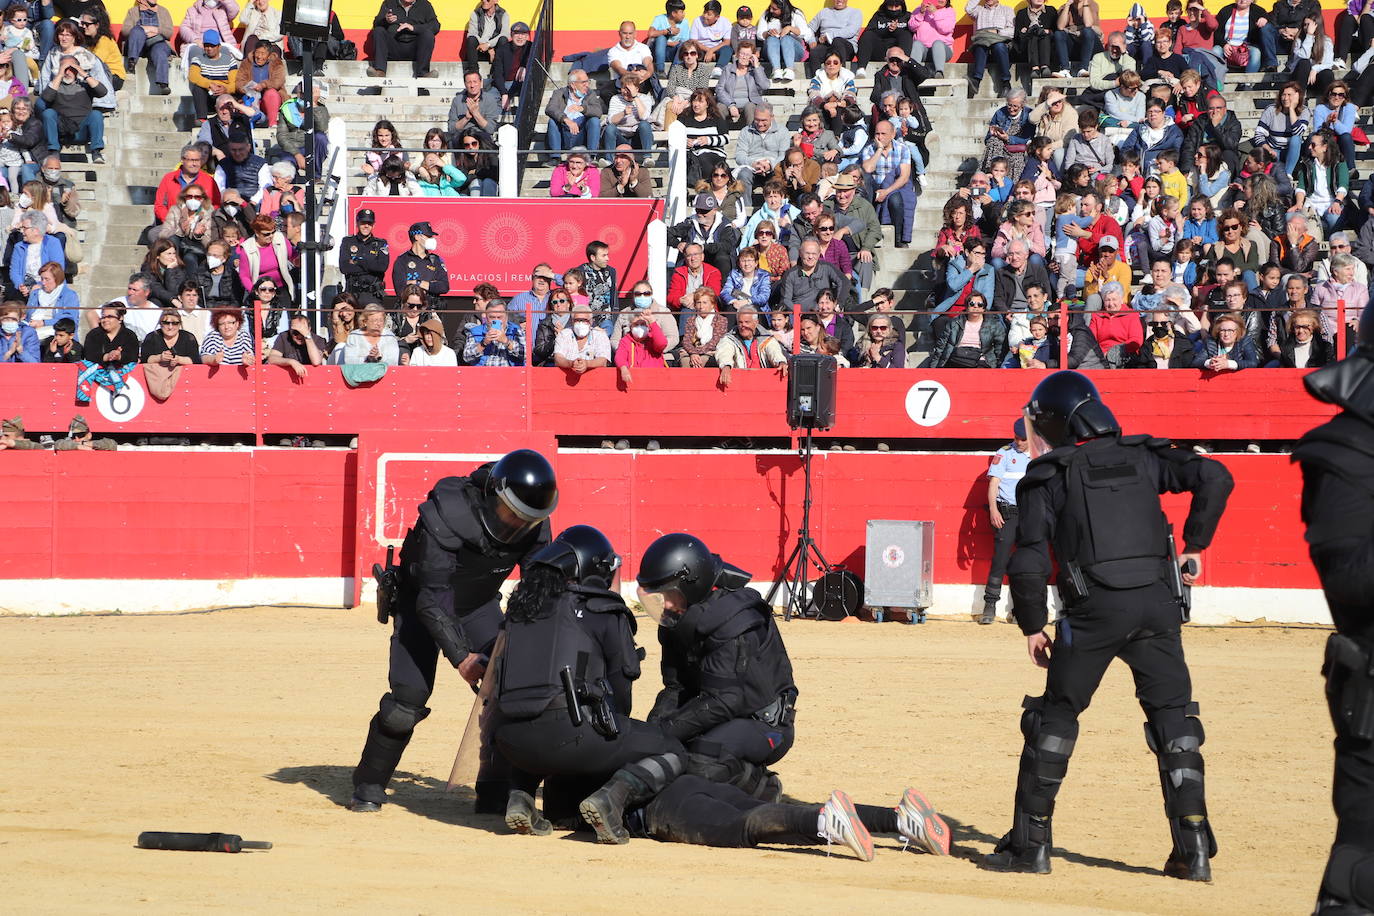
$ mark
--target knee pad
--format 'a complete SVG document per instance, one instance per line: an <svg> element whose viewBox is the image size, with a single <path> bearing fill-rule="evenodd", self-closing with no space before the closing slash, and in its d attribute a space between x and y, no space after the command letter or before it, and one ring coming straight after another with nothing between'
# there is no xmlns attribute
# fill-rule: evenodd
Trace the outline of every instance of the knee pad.
<svg viewBox="0 0 1374 916"><path fill-rule="evenodd" d="M686 757L685 772L718 783L732 783L742 775L742 761L730 755L718 756L690 751Z"/></svg>
<svg viewBox="0 0 1374 916"><path fill-rule="evenodd" d="M674 753L654 755L647 757L625 767L624 772L630 777L640 783L640 787L652 796L662 791L686 770L687 761L684 755Z"/></svg>
<svg viewBox="0 0 1374 916"><path fill-rule="evenodd" d="M1322 890L1343 901L1354 903L1368 909L1374 909L1374 853L1352 845L1338 844L1333 849L1323 880Z"/></svg>
<svg viewBox="0 0 1374 916"><path fill-rule="evenodd" d="M378 722L383 731L397 737L404 737L409 735L417 724L429 715L431 710L424 706L411 703L399 698L393 692L382 696L379 706Z"/></svg>
<svg viewBox="0 0 1374 916"><path fill-rule="evenodd" d="M1160 710L1150 715L1144 727L1147 744L1158 757L1161 781L1165 796L1166 813L1171 817L1206 815L1203 797L1204 761L1199 749L1205 740L1205 731L1197 716L1199 704L1193 703L1184 708Z"/></svg>
<svg viewBox="0 0 1374 916"><path fill-rule="evenodd" d="M1054 721L1046 723L1043 714L1044 697L1028 697L1024 700L1021 728L1025 741L1021 761L1022 776L1017 795L1018 804L1031 814L1047 816L1053 813L1053 799L1067 773L1067 766L1076 743L1078 727L1076 722Z"/></svg>

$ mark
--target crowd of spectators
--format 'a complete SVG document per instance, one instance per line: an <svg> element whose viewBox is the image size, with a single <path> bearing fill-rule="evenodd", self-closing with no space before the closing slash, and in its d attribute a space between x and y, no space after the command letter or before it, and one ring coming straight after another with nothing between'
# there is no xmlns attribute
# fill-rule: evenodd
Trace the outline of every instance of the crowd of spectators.
<svg viewBox="0 0 1374 916"><path fill-rule="evenodd" d="M239 364L263 360L300 374L318 364L555 366L569 372L666 365L721 368L784 368L793 344L858 368L1055 367L1117 368L1315 366L1335 356L1338 323L1354 328L1369 297L1367 264L1374 256L1374 185L1354 195L1359 104L1374 92L1374 11L1353 0L1328 38L1316 0L1281 0L1271 12L1244 0L1210 13L1198 0L1171 0L1155 22L1136 4L1123 31L1104 34L1094 0L1012 8L995 0L970 0L970 95L989 66L1006 99L988 123L983 160L946 204L937 239L912 238L932 127L917 90L951 60L956 11L940 0L911 9L904 0L883 0L870 16L840 0L808 15L785 0L725 17L717 0L690 16L683 0L668 0L646 31L627 20L605 55L587 54L545 106L551 197L650 197L660 192L642 158L657 130L678 121L687 130L691 215L671 228L667 302L655 302L649 283L617 277L605 243L589 243L584 264L532 267L530 290L511 301L480 285L464 320L446 323L449 271L429 223L410 225L406 250L389 252L365 210L340 251L344 289L319 316L299 310L304 150L326 154L327 88L317 80L316 135L304 134L298 88L287 94L280 16L268 0L196 0L178 27L157 0L136 0L117 45L98 1L32 38L33 102L17 91L7 113L12 137L43 137L11 163L0 146L0 176L16 184L6 306L20 315L0 321L0 353L6 360ZM170 53L183 56L198 133L157 188L148 254L119 300L86 310L97 343L81 333L83 308L65 282L72 264L60 162L42 159L61 142L85 142L99 153L101 110L145 56L151 93L164 92ZM376 121L359 164L369 196L493 196L496 192L495 127L510 118L530 54L529 29L491 0L481 0L467 21L464 86L417 152L389 120ZM372 76L405 59L417 78L429 77L438 17L429 0L384 0L373 24ZM936 283L924 310L873 282L879 257L910 263L916 253L881 252L882 225L892 226L895 249L931 250ZM1272 102L1247 137L1221 89L1225 72L1278 73ZM1050 85L1033 98L1010 86L1013 62L1042 78L1087 77L1088 89L1072 94ZM794 132L776 114L765 93L787 87L808 101ZM260 156L251 129L274 124L277 144Z"/></svg>

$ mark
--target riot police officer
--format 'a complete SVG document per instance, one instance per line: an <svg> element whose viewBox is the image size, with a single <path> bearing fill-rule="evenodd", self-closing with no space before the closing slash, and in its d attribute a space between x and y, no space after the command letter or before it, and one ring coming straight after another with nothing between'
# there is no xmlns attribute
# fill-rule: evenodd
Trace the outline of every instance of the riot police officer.
<svg viewBox="0 0 1374 916"><path fill-rule="evenodd" d="M522 448L463 477L441 478L419 508L418 519L402 545L400 581L395 595L379 589L379 608L390 608L394 621L390 652L389 691L381 698L379 711L372 718L360 761L353 774L354 792L352 811L376 811L385 800L385 791L416 725L431 712L425 705L432 693L439 652L472 684L481 677L501 625L500 587L515 567L549 543L549 518L559 499L553 468L541 454ZM478 812L499 813L505 810L507 787L503 781L479 774L476 787Z"/></svg>
<svg viewBox="0 0 1374 916"><path fill-rule="evenodd" d="M1320 578L1336 630L1328 639L1324 668L1327 698L1336 731L1333 803L1339 823L1320 891L1316 912L1325 916L1374 913L1374 576L1374 312L1366 308L1361 321L1358 345L1349 357L1305 376L1304 383L1314 398L1343 408L1339 415L1306 434L1292 455L1301 465L1304 481L1302 509L1310 555Z"/></svg>
<svg viewBox="0 0 1374 916"><path fill-rule="evenodd" d="M375 214L371 209L358 210L355 222L357 233L345 237L340 244L340 270L345 280L345 289L362 300L364 296L380 302L385 294L385 278L391 263L388 242L374 234Z"/></svg>
<svg viewBox="0 0 1374 916"><path fill-rule="evenodd" d="M647 719L685 743L689 754L688 770L711 780L734 783L750 793L771 801L781 793L780 781L766 767L781 759L793 745L796 691L790 661L770 607L756 591L747 587L749 574L727 563L691 534L676 533L662 536L647 548L638 570L639 595L647 612L658 622L663 686Z"/></svg>
<svg viewBox="0 0 1374 916"><path fill-rule="evenodd" d="M1020 485L1017 545L1009 569L1016 616L1035 664L1049 668L1044 696L1025 699L1021 727L1025 740L1020 762L1012 828L983 863L996 871L1050 872L1051 816L1078 734L1078 716L1088 705L1112 659L1120 657L1131 668L1146 721L1146 741L1156 755L1174 845L1163 871L1173 877L1207 881L1216 846L1206 815L1201 748L1204 738L1181 645L1181 626L1186 614L1185 585L1191 585L1200 567L1200 552L1210 544L1234 482L1223 465L1147 436L1126 436L1088 378L1068 370L1051 374L1035 388L1026 409L1033 459ZM1194 494L1183 532L1187 573L1181 573L1159 496L1165 492ZM1060 564L1059 585L1065 608L1052 644L1044 630L1047 620L1046 588L1051 569L1051 550Z"/></svg>
<svg viewBox="0 0 1374 916"><path fill-rule="evenodd" d="M641 654L634 642L636 622L621 596L609 588L621 560L603 533L590 526L576 524L528 559L520 582L507 605L505 646L498 663L496 698L501 720L494 733L495 745L512 769L506 823L518 833L549 834L553 826L535 811L533 795L542 777L547 777L546 809L559 791L559 777L594 777L597 786L618 768L658 755L686 758L681 743L656 726L630 719L632 682L639 677Z"/></svg>

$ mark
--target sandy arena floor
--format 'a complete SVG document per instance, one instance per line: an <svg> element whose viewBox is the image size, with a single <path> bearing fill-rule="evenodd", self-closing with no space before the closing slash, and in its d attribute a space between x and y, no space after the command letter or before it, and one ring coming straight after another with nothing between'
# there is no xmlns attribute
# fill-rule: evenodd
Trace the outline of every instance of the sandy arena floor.
<svg viewBox="0 0 1374 916"><path fill-rule="evenodd" d="M454 672L446 672L393 785L395 803L374 816L348 813L349 776L385 681L386 634L368 608L342 611L265 608L190 615L0 620L0 706L6 747L0 758L0 866L7 912L282 911L625 913L925 912L930 913L1309 913L1334 827L1329 805L1330 731L1318 677L1324 630L1191 629L1185 639L1205 724L1210 806L1221 849L1211 887L1168 880L1159 873L1169 845L1153 754L1147 752L1127 670L1115 665L1088 713L1058 808L1053 876L1000 876L977 870L969 859L988 850L1008 825L1017 757L1019 700L1044 685L1014 627L939 621L920 626L793 622L784 628L802 691L797 746L779 767L789 795L812 801L841 786L862 802L893 803L908 783L923 789L954 827L956 856L946 859L902 852L886 838L871 865L813 847L721 850L640 841L610 848L577 838L509 837L499 819L472 816L470 793L442 791L472 696ZM270 852L224 855L142 851L133 842L142 829L224 831L276 843ZM636 706L647 709L657 683L651 629L650 660Z"/></svg>

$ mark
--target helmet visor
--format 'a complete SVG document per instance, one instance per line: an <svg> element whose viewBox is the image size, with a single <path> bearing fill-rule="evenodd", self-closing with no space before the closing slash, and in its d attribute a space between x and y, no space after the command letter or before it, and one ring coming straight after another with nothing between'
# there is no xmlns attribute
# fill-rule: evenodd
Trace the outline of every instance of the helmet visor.
<svg viewBox="0 0 1374 916"><path fill-rule="evenodd" d="M1027 434L1028 452L1032 459L1040 457L1054 448L1042 433L1037 429L1030 409L1026 408L1023 413Z"/></svg>
<svg viewBox="0 0 1374 916"><path fill-rule="evenodd" d="M648 616L660 627L672 628L679 622L686 607L680 591L672 587L650 590L640 586L637 590L638 598Z"/></svg>
<svg viewBox="0 0 1374 916"><path fill-rule="evenodd" d="M512 497L507 490L497 490L488 500L487 511L483 514L488 532L494 539L503 543L512 543L521 539L547 518L546 514L535 514Z"/></svg>

